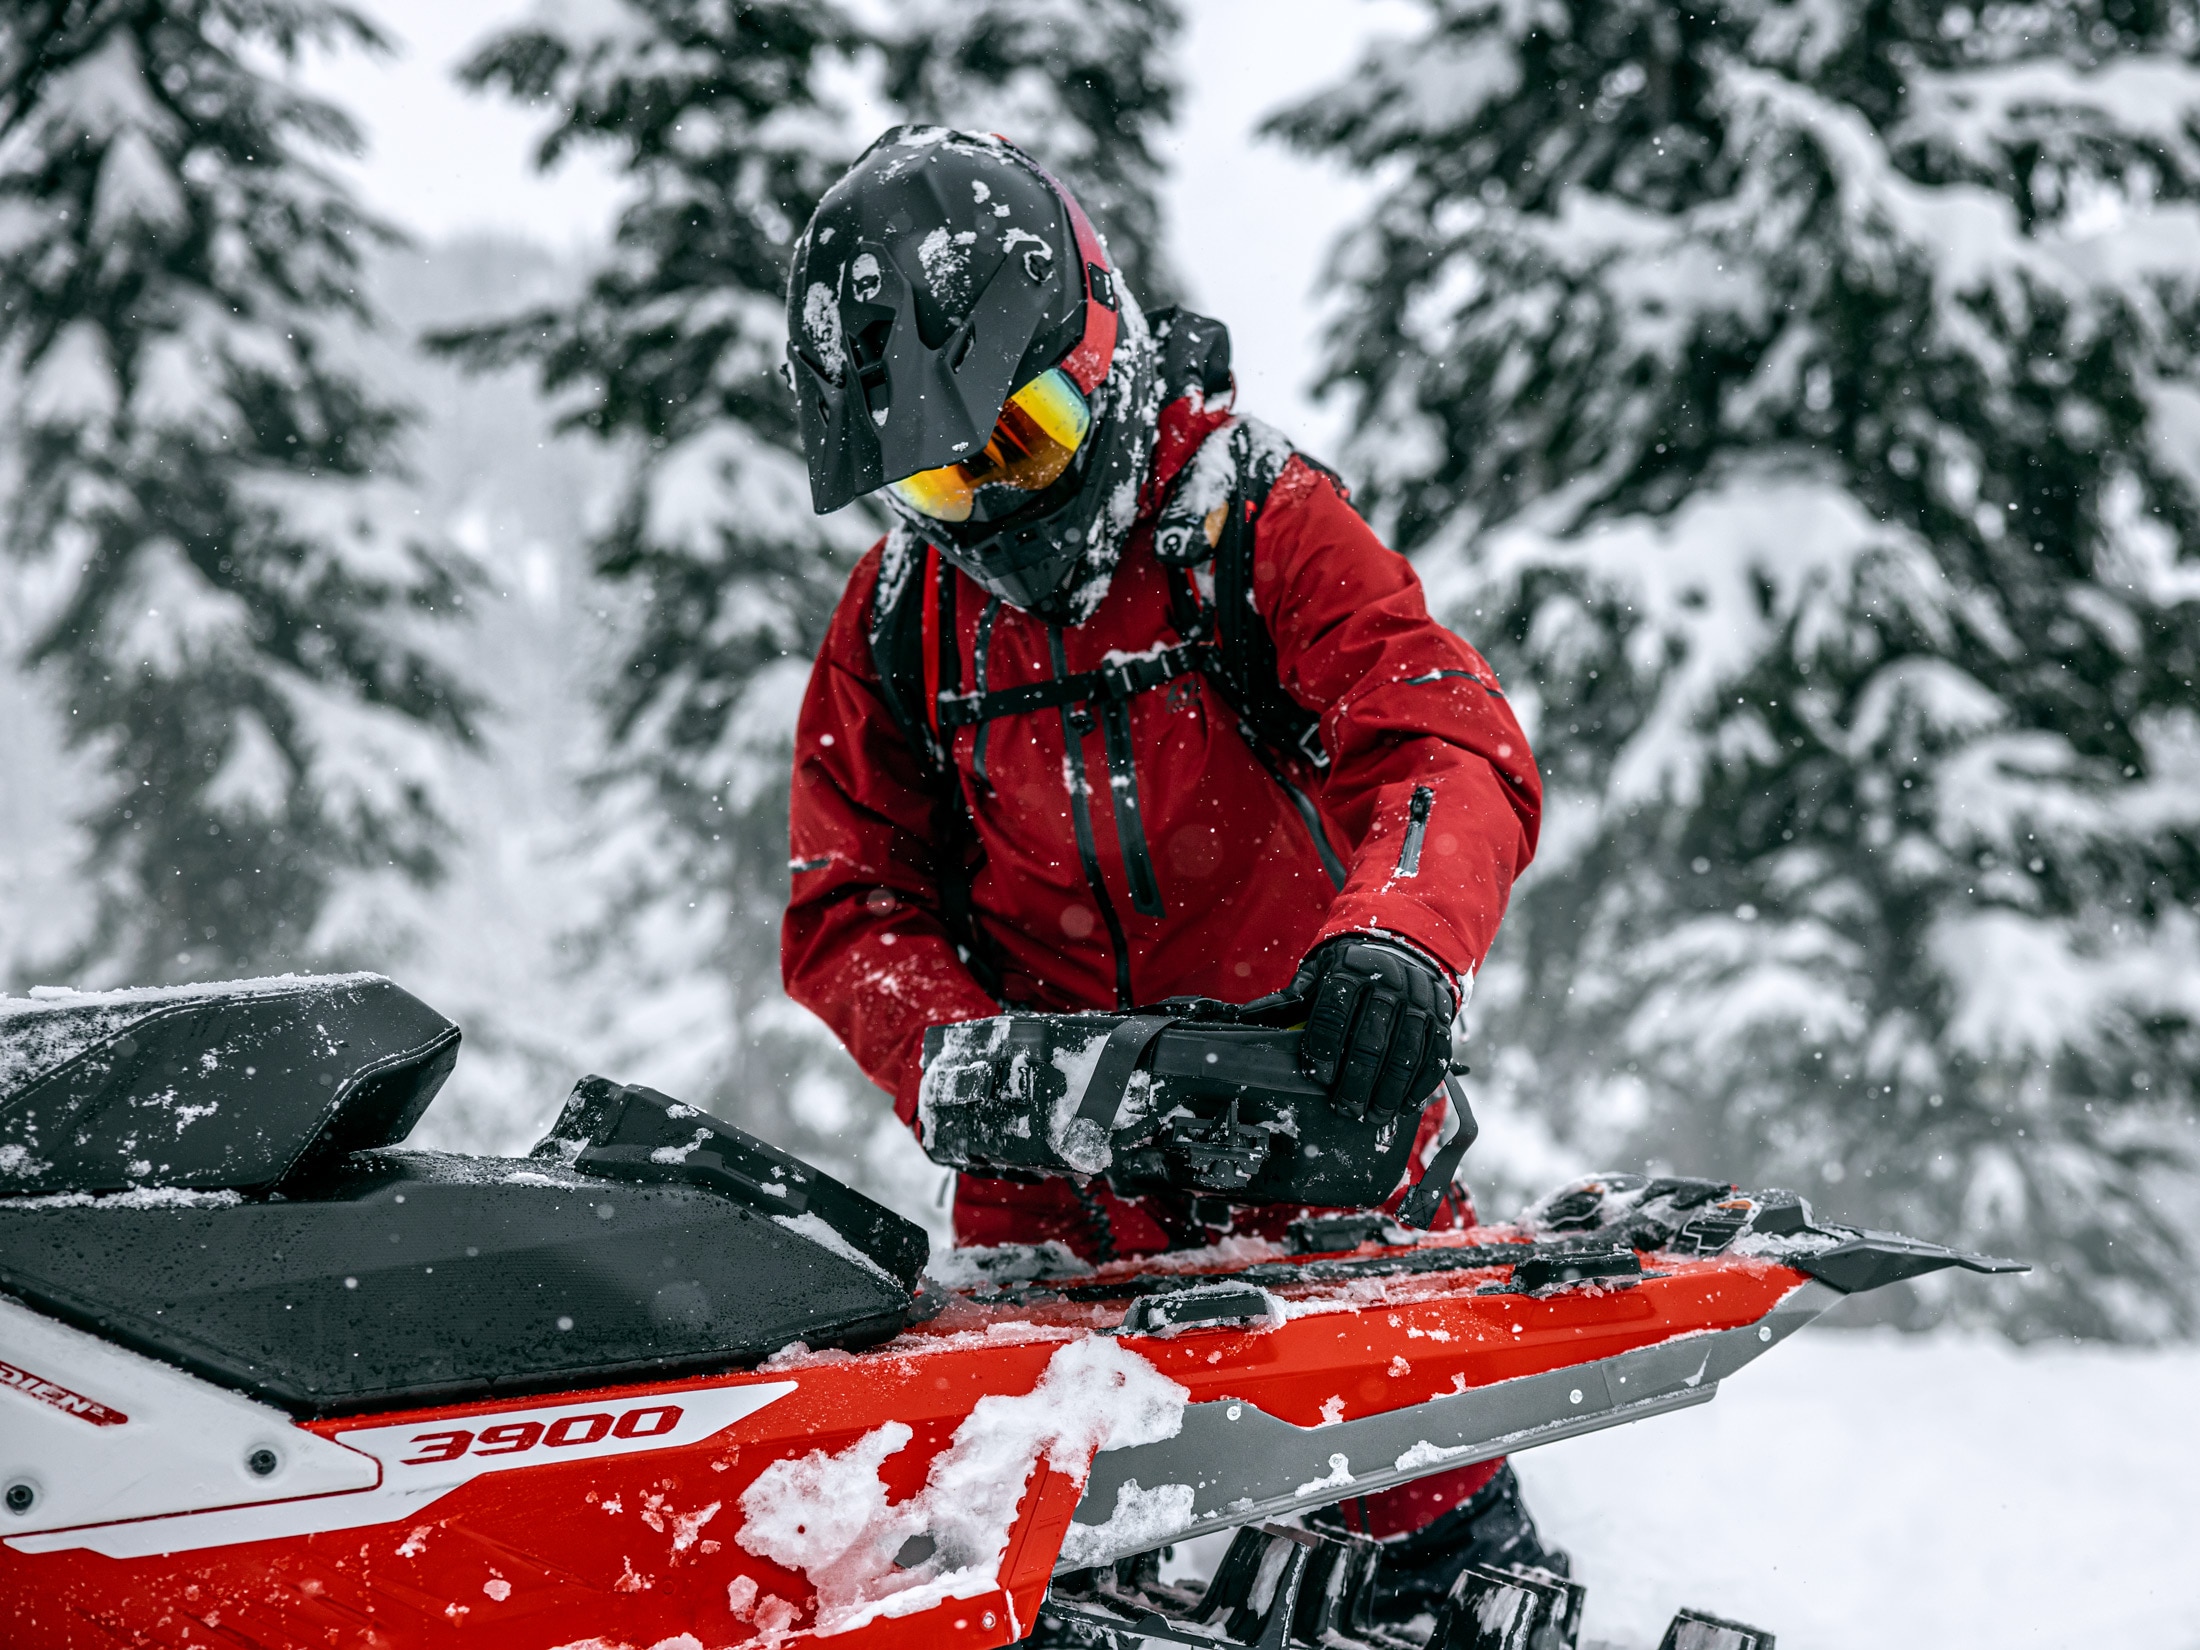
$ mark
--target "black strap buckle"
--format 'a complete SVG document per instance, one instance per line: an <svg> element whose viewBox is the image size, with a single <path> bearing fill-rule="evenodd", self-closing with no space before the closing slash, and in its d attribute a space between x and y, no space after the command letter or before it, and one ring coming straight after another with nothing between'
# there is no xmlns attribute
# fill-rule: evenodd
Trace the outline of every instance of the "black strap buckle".
<svg viewBox="0 0 2200 1650"><path fill-rule="evenodd" d="M1154 653L1113 661L1096 672L1105 698L1124 699L1165 686L1176 678L1199 669L1195 647L1189 644L1180 643Z"/></svg>
<svg viewBox="0 0 2200 1650"><path fill-rule="evenodd" d="M1063 705L1080 706L1125 701L1141 693L1156 690L1182 676L1210 671L1215 648L1205 642L1182 642L1151 653L1112 661L1094 670L977 694L943 690L937 696L937 721L943 733L959 727L976 725L1001 716L1030 713ZM1081 713L1081 725L1089 732L1090 715Z"/></svg>

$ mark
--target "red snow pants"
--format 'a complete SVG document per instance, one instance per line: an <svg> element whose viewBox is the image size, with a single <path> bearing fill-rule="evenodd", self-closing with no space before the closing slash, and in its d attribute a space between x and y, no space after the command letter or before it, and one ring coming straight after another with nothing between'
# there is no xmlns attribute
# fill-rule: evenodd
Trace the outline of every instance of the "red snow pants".
<svg viewBox="0 0 2200 1650"><path fill-rule="evenodd" d="M1233 1204L1179 1195L1119 1196L1100 1181L1082 1187L1062 1176L1025 1183L957 1174L952 1224L958 1247L1060 1242L1089 1264L1202 1247L1226 1237L1281 1239L1290 1221L1310 1210L1297 1205ZM1382 1541L1416 1532L1471 1499L1505 1464L1503 1457L1434 1475L1343 1503L1350 1528ZM1457 1185L1445 1197L1431 1226L1440 1229L1471 1227L1476 1219L1471 1194ZM1415 1174L1436 1147L1446 1109L1440 1102L1424 1113L1411 1160ZM1382 1206L1393 1212L1402 1202L1408 1186L1403 1183Z"/></svg>

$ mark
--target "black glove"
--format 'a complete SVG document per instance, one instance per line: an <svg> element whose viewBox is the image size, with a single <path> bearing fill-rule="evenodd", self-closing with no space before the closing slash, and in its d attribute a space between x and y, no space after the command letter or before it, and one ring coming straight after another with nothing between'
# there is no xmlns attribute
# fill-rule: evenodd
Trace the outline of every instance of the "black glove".
<svg viewBox="0 0 2200 1650"><path fill-rule="evenodd" d="M1352 1118L1387 1117L1419 1109L1441 1082L1451 1057L1450 1024L1454 1011L1450 987L1434 965L1401 945L1350 937L1331 940L1307 955L1290 988L1310 1004L1298 1055L1304 1073L1330 1088L1331 1104L1341 1113Z"/></svg>

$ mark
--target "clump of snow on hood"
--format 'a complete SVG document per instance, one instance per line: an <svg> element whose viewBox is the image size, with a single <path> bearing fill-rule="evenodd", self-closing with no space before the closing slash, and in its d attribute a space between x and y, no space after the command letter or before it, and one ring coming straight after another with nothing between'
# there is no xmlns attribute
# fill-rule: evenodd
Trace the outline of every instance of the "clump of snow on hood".
<svg viewBox="0 0 2200 1650"><path fill-rule="evenodd" d="M1060 1551L1060 1562L1075 1565L1095 1564L1124 1553L1145 1551L1168 1543L1194 1521L1195 1493L1191 1484L1166 1484L1145 1490L1133 1479L1119 1486L1115 1506L1109 1518L1097 1527L1072 1522Z"/></svg>
<svg viewBox="0 0 2200 1650"><path fill-rule="evenodd" d="M998 1589L999 1570L1031 1470L1043 1458L1049 1468L1082 1484L1097 1450L1138 1446L1174 1437L1181 1428L1187 1391L1110 1337L1070 1341L1055 1352L1033 1390L1020 1396L990 1395L980 1400L932 1465L923 1489L903 1502L891 1503L879 1467L913 1439L909 1425L889 1421L835 1455L821 1450L767 1467L740 1497L744 1524L736 1538L743 1549L806 1575L816 1593L816 1632L828 1635ZM894 1559L916 1535L930 1539L934 1550L921 1562L904 1569Z"/></svg>

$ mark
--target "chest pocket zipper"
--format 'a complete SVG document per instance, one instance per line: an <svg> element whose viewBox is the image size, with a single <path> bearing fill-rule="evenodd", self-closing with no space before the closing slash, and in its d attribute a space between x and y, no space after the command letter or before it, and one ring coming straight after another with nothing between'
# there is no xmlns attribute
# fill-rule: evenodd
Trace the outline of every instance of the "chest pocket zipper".
<svg viewBox="0 0 2200 1650"><path fill-rule="evenodd" d="M1418 877L1420 861L1428 820L1432 811L1434 792L1429 786L1419 786L1411 793L1408 821L1394 875L1400 878Z"/></svg>

